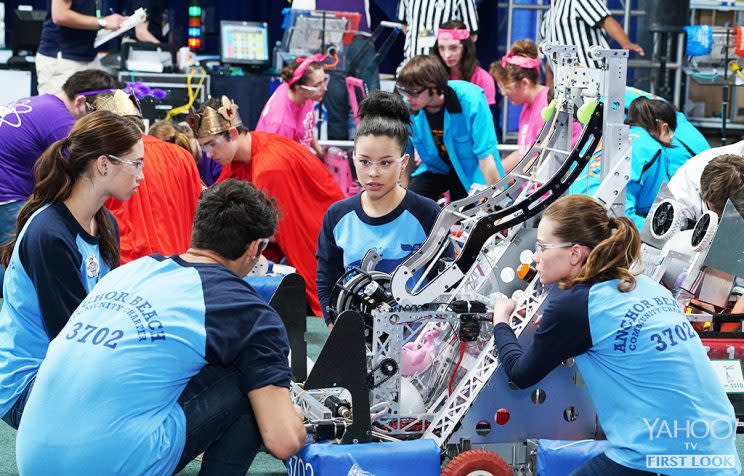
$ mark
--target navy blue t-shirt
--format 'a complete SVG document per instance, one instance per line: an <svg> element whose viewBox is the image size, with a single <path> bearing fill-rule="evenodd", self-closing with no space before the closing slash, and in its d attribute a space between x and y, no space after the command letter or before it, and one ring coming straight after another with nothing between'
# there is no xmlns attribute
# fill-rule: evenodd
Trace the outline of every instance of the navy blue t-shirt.
<svg viewBox="0 0 744 476"><path fill-rule="evenodd" d="M8 268L4 277L4 292L5 298L0 314L0 415L5 415L33 378L46 354L49 342L57 336L77 307L95 285L110 270L110 265L103 260L100 252L99 239L87 233L77 221L64 203L56 202L42 207L29 218L17 239ZM112 224L116 227L115 217L109 215ZM114 229L115 235L118 241L118 229Z"/></svg>
<svg viewBox="0 0 744 476"><path fill-rule="evenodd" d="M97 30L72 29L55 24L52 20L51 0L47 0L47 15L44 22L38 52L44 56L56 58L59 51L64 59L89 62L95 59L96 53L94 46ZM71 10L83 15L96 16L96 0L71 0Z"/></svg>
<svg viewBox="0 0 744 476"><path fill-rule="evenodd" d="M73 475L92 474L153 475L172 474L180 458L186 439L186 417L177 400L190 380L207 364L236 368L240 374L239 387L245 393L270 385L288 387L290 382L289 349L285 328L277 313L260 298L249 284L221 265L188 263L176 256L168 258L154 254L131 262L109 273L82 302L58 337L51 343L26 406L17 437L17 458L19 471L25 475Z"/></svg>
<svg viewBox="0 0 744 476"><path fill-rule="evenodd" d="M371 217L364 212L361 201L361 193L335 203L326 212L319 237L317 250L318 268L316 281L320 303L327 322L329 318L327 311L333 287L346 270L359 265L369 249L375 248L381 259L375 270L390 273L416 250L422 245L435 222L441 208L432 200L408 190L403 200L393 211L382 217Z"/></svg>
<svg viewBox="0 0 744 476"><path fill-rule="evenodd" d="M541 322L530 348L523 349L508 324L500 323L494 327L494 337L499 353L499 360L509 378L522 389L534 385L569 357L574 357L595 407L600 422L610 444L605 456L617 463L630 468L653 472L661 457L668 455L682 455L689 461L711 455L723 455L726 466L711 468L688 466L662 469L664 475L707 475L732 476L740 474L741 466L735 447L736 421L733 408L698 336L669 291L646 276L640 275L633 290L620 293L617 279L577 285L567 290L552 288L545 304Z"/></svg>

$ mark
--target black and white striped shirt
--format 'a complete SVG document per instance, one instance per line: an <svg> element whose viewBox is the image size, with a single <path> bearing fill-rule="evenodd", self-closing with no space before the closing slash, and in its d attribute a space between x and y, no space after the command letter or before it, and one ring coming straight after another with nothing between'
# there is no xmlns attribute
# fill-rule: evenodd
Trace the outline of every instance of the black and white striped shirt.
<svg viewBox="0 0 744 476"><path fill-rule="evenodd" d="M578 60L583 66L592 67L598 67L596 61L590 59L588 55L589 48L596 45L609 49L609 44L602 28L603 19L611 15L604 0L551 0L551 7L546 14L541 25L540 32L541 37L547 41L568 45L576 45Z"/></svg>
<svg viewBox="0 0 744 476"><path fill-rule="evenodd" d="M404 46L404 63L414 56L421 54L428 54L435 41L436 32L441 24L451 20L459 20L465 23L471 33L478 33L478 17L475 0L399 0L397 12L397 18L399 22L407 24L408 28Z"/></svg>

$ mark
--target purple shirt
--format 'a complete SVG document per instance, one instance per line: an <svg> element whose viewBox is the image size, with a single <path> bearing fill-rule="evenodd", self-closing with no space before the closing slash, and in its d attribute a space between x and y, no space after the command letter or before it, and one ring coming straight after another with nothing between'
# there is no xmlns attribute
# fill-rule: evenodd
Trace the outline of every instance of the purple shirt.
<svg viewBox="0 0 744 476"><path fill-rule="evenodd" d="M207 156L205 152L202 152L201 161L197 165L200 177L205 184L205 185L210 186L215 183L221 172L223 166Z"/></svg>
<svg viewBox="0 0 744 476"><path fill-rule="evenodd" d="M50 94L46 94L18 100L14 103L0 106L0 178L0 203L4 202L27 199L31 193L34 185L32 172L35 162L49 145L62 138L66 137L75 122L74 118L60 98Z"/></svg>

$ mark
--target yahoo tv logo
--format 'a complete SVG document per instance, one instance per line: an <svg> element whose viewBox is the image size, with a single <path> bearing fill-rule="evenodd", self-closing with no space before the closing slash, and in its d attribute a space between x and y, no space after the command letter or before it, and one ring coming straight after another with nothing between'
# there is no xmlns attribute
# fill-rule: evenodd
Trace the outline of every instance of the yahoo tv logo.
<svg viewBox="0 0 744 476"><path fill-rule="evenodd" d="M661 469L678 468L683 469L706 468L736 468L736 454L696 454L701 440L729 440L734 438L737 422L726 419L718 419L710 421L701 419L686 420L656 418L652 421L646 418L642 418L648 430L649 441L654 441L662 439L683 440L684 450L692 452L688 454L655 454L646 456L646 466L650 469ZM718 448L722 445L717 443L712 446Z"/></svg>

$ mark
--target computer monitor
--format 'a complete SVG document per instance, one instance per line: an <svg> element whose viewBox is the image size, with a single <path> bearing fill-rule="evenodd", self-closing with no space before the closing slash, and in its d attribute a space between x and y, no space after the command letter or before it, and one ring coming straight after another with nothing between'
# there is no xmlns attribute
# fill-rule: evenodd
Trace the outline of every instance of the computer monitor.
<svg viewBox="0 0 744 476"><path fill-rule="evenodd" d="M263 22L221 21L220 25L221 47L221 61L226 64L260 65L267 65L270 60L267 23Z"/></svg>
<svg viewBox="0 0 744 476"><path fill-rule="evenodd" d="M18 54L23 51L28 53L35 54L39 45L43 23L47 14L47 10L24 10L18 9L14 11L12 40L11 45L14 54Z"/></svg>

